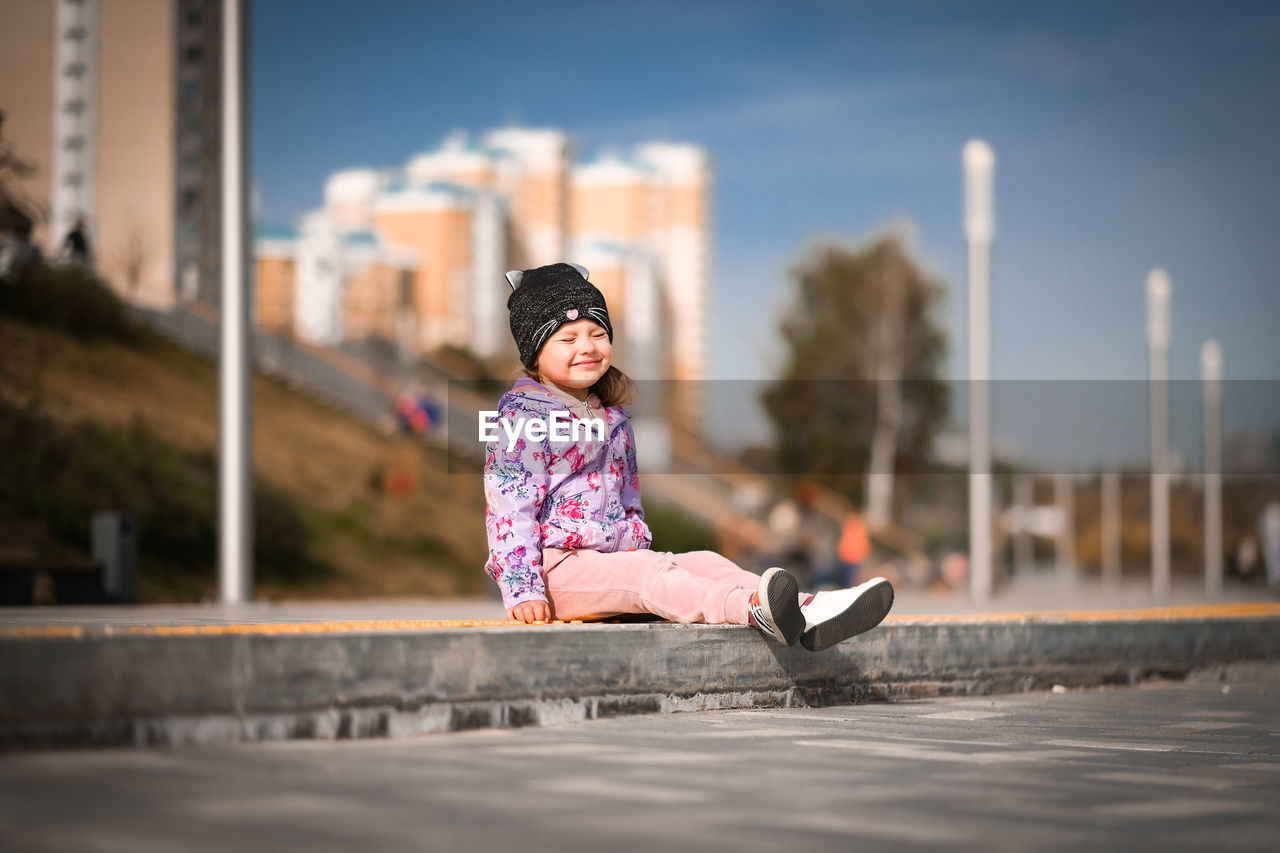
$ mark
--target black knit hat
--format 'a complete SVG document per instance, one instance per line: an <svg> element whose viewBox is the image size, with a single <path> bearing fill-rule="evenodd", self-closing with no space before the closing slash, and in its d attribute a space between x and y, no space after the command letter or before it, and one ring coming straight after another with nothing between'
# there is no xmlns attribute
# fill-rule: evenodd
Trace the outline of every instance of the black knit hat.
<svg viewBox="0 0 1280 853"><path fill-rule="evenodd" d="M543 343L562 326L578 319L592 320L605 329L612 343L613 332L604 295L588 281L588 269L576 264L558 263L525 271L509 271L505 276L514 290L506 302L510 313L510 327L518 348L522 363L530 370L534 369Z"/></svg>

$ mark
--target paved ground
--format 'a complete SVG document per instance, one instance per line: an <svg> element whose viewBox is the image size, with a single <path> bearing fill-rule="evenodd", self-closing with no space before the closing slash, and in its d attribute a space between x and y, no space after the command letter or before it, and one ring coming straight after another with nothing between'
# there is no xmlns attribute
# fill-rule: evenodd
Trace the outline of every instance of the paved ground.
<svg viewBox="0 0 1280 853"><path fill-rule="evenodd" d="M0 607L0 630L30 627L77 627L89 629L155 625L201 625L300 622L451 620L502 620L506 615L501 603L491 598L446 600L401 598L376 600L257 602L241 605L203 604L83 607L79 606ZM1260 585L1228 584L1220 596L1210 600L1194 579L1179 578L1166 602L1155 602L1147 582L1130 577L1120 588L1105 588L1094 578L1066 586L1051 572L1030 573L1000 591L988 602L973 601L965 591L942 593L908 587L898 589L892 615L896 618L941 615L973 615L1143 608L1159 606L1198 606L1231 603L1275 603L1277 598Z"/></svg>
<svg viewBox="0 0 1280 853"><path fill-rule="evenodd" d="M162 750L108 750L0 755L0 849L15 851L282 850L624 850L1105 849L1272 850L1280 831L1280 665L1236 669L1192 683L806 709L655 715L538 729L490 730L395 741L303 742Z"/></svg>

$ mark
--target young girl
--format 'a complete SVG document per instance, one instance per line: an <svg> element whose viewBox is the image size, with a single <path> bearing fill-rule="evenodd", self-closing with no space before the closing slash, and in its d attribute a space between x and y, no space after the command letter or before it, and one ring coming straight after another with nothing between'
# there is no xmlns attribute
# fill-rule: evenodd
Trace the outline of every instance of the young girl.
<svg viewBox="0 0 1280 853"><path fill-rule="evenodd" d="M641 504L634 436L625 407L633 392L633 382L611 364L613 332L605 299L580 265L559 263L530 270L508 272L510 324L526 374L499 401L500 428L488 443L484 476L489 557L485 571L498 582L509 619L526 623L560 620L592 620L627 614L651 614L683 623L751 624L776 642L819 650L877 626L892 606L893 590L881 577L851 589L801 595L793 575L776 566L757 576L710 551L676 554L653 551Z"/></svg>

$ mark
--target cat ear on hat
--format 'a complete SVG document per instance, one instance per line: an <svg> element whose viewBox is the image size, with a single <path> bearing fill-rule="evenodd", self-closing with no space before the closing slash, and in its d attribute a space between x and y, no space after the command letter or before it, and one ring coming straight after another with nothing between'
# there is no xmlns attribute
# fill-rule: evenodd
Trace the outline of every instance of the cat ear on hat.
<svg viewBox="0 0 1280 853"><path fill-rule="evenodd" d="M505 277L514 292L520 287L526 272L519 270L512 270L505 273ZM589 272L587 268L577 263L568 263L567 265L573 268L580 274L584 281L589 279Z"/></svg>

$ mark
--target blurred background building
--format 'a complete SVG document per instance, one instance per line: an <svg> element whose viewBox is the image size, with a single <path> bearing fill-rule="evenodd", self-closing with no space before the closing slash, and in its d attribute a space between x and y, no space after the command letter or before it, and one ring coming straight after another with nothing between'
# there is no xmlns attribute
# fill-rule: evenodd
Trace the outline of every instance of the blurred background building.
<svg viewBox="0 0 1280 853"><path fill-rule="evenodd" d="M706 374L709 167L706 152L692 145L653 142L639 145L625 157L611 153L585 165L572 162L570 137L558 129L506 127L472 139L461 133L450 134L437 148L412 156L402 168L353 168L329 176L323 208L307 215L296 229L259 229L257 245L257 315L262 325L314 343L329 344L375 335L394 341L407 355L449 347L468 350L487 362L510 356L502 272L572 259L585 265L608 299L618 327L626 330L622 361L641 378L698 379Z"/></svg>
<svg viewBox="0 0 1280 853"><path fill-rule="evenodd" d="M1257 577L1260 509L1273 501L1277 450L1274 382L1275 251L1265 232L1279 194L1269 159L1280 125L1264 105L1276 78L1274 10L1241 6L1225 16L1175 4L1153 28L1145 3L1115 4L1086 12L987 0L971 9L812 4L799 11L771 2L804 36L780 40L767 15L705 30L673 47L634 36L638 20L660 29L664 15L603 7L585 24L571 10L507 3L501 16L460 5L387 2L372 10L333 0L250 4L255 197L254 350L257 366L379 425L402 397L428 401L451 381L512 375L517 361L507 328L505 270L570 259L587 266L615 314L617 363L638 379L725 380L645 385L634 410L646 474L690 473L646 482L646 491L768 556L801 551L795 518L822 519L825 557L859 496L873 435L892 436L893 395L855 396L872 378L897 375L894 340L905 340L930 370L907 372L931 418L904 417L888 468L899 477L893 529L867 524L874 549L925 582L962 576L948 556L965 552L964 438L967 289L959 152L978 133L1001 150L1001 249L992 306L992 376L1000 390L995 428L997 556L1011 567L1144 566L1152 537L1138 478L1148 472L1148 391L1141 272L1160 262L1175 278L1172 413L1174 563L1191 572L1204 549L1192 487L1201 454L1200 344L1221 341L1231 382L1223 396L1224 548L1243 576ZM0 18L0 275L35 243L74 279L82 221L92 267L152 325L205 355L218 355L222 0L3 0ZM578 50L539 58L540 75L528 75L523 53L478 51L462 33L500 43L581 25L591 35ZM491 128L496 113L529 111L543 126ZM759 403L774 386L788 427ZM645 141L670 129L696 145ZM829 248L844 259L806 277ZM901 301L904 269L917 295ZM727 285L713 304L713 274ZM728 68L746 83L725 88Z"/></svg>
<svg viewBox="0 0 1280 853"><path fill-rule="evenodd" d="M710 167L706 151L692 145L650 141L585 163L575 162L571 138L560 128L503 127L472 138L457 132L396 168L354 168L332 174L323 187L323 206L288 226L258 226L255 244L255 319L260 328L321 346L380 337L409 359L448 347L468 351L488 364L513 360L501 273L569 259L588 266L624 330L620 360L640 378L700 379L707 374ZM5 136L36 167L20 188L35 210L36 242L55 257L77 221L84 222L97 269L129 303L155 310L196 303L216 305L219 285L220 9L219 0L13 0L0 36L0 53L17 73L0 74L0 102L6 111ZM693 414L697 396L690 394L682 411Z"/></svg>
<svg viewBox="0 0 1280 853"><path fill-rule="evenodd" d="M218 275L219 4L214 0L6 0L6 26L0 28L0 55L5 57L6 74L0 74L0 101L5 111L4 137L36 167L21 188L37 215L35 237L49 255L57 255L77 220L85 223L97 268L130 302L152 308L169 308L180 296L212 298Z"/></svg>

